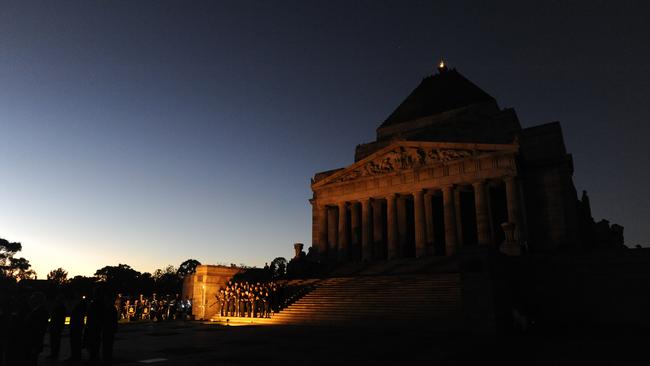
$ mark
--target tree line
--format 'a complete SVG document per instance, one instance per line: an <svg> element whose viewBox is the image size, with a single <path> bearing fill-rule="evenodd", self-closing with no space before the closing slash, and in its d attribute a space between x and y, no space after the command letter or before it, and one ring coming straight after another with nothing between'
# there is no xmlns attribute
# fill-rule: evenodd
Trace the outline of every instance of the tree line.
<svg viewBox="0 0 650 366"><path fill-rule="evenodd" d="M63 287L79 293L90 293L95 285L103 284L120 293L134 295L149 295L156 293L161 295L182 293L182 282L184 277L195 272L197 266L202 263L194 259L188 259L177 267L170 265L156 270L152 273L138 271L126 264L119 264L115 266L106 266L99 269L91 276L75 276L69 279L68 272L63 268L55 268L47 274L47 284L40 284L58 288ZM34 286L38 275L32 268L28 260L18 255L22 248L22 244L18 242L13 242L0 238L0 286L5 287L17 285L21 282Z"/></svg>

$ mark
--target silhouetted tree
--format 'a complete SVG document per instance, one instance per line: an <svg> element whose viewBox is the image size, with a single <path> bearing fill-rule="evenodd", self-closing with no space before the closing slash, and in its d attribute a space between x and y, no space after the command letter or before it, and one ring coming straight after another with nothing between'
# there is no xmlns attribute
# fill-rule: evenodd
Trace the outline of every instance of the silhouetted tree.
<svg viewBox="0 0 650 366"><path fill-rule="evenodd" d="M65 284L67 281L68 272L66 271L62 268L58 268L49 272L47 276L47 280L53 282L54 284L61 285Z"/></svg>
<svg viewBox="0 0 650 366"><path fill-rule="evenodd" d="M101 282L105 282L109 287L118 292L134 294L139 292L137 285L137 281L141 273L135 270L128 265L124 264L120 264L117 266L106 266L96 271L95 274Z"/></svg>
<svg viewBox="0 0 650 366"><path fill-rule="evenodd" d="M177 271L177 275L181 278L183 278L188 275L195 273L196 269L197 266L201 264L198 260L193 259L189 259L180 264Z"/></svg>
<svg viewBox="0 0 650 366"><path fill-rule="evenodd" d="M159 294L172 294L179 293L181 288L181 280L177 274L177 269L173 265L169 265L163 269L158 269L153 273L154 285L155 292Z"/></svg>
<svg viewBox="0 0 650 366"><path fill-rule="evenodd" d="M27 259L23 258L14 258L15 254L22 250L22 244L18 242L10 242L4 239L0 238L0 274L3 278L12 280L21 279L36 279L36 273L31 269L31 265Z"/></svg>
<svg viewBox="0 0 650 366"><path fill-rule="evenodd" d="M151 273L147 272L143 272L139 277L137 282L137 286L139 293L149 296L154 292L155 282Z"/></svg>
<svg viewBox="0 0 650 366"><path fill-rule="evenodd" d="M287 261L285 258L281 257L276 257L271 263L270 268L272 275L273 278L280 278L286 276Z"/></svg>
<svg viewBox="0 0 650 366"><path fill-rule="evenodd" d="M8 272L10 277L20 280L29 279L36 279L37 277L36 272L31 269L31 265L27 259L21 257L19 258L12 258L9 270Z"/></svg>
<svg viewBox="0 0 650 366"><path fill-rule="evenodd" d="M93 289L97 281L96 277L88 277L77 275L68 281L67 285L72 291L77 293L83 295L89 296L92 292L92 288Z"/></svg>

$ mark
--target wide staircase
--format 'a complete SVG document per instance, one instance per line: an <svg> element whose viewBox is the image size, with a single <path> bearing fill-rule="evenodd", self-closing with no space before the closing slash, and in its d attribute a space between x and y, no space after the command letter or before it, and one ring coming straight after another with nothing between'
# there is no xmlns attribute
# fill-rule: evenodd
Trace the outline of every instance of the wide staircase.
<svg viewBox="0 0 650 366"><path fill-rule="evenodd" d="M367 275L363 276L326 278L312 284L312 290L271 318L267 319L233 318L227 320L231 325L246 324L282 324L338 326L358 326L413 325L418 326L427 325L430 329L443 330L457 330L462 324L460 277L459 273L436 273L430 274L381 275ZM221 317L220 322L227 321Z"/></svg>

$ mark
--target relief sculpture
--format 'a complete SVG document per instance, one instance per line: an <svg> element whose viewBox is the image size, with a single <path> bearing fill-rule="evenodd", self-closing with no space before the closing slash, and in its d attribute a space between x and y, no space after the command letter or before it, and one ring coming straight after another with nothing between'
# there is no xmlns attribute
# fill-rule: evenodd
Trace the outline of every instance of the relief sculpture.
<svg viewBox="0 0 650 366"><path fill-rule="evenodd" d="M435 148L429 149L425 149L417 147L406 147L400 146L364 164L364 165L354 169L334 180L334 182L341 182L353 180L361 177L374 176L385 174L399 170L410 169L428 165L434 165L473 156L472 150L446 149L439 149Z"/></svg>

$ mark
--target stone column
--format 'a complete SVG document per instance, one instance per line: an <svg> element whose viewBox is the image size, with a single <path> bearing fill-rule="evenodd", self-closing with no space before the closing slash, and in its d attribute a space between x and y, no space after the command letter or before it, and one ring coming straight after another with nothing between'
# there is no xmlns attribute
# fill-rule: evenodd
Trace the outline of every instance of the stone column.
<svg viewBox="0 0 650 366"><path fill-rule="evenodd" d="M495 224L493 214L493 207L491 189L491 188L489 184L485 186L486 194L486 199L488 212L489 224L489 228L490 239L493 245L498 245L499 243L494 242L496 236L495 233Z"/></svg>
<svg viewBox="0 0 650 366"><path fill-rule="evenodd" d="M327 253L328 245L327 221L328 219L327 208L324 204L318 207L318 238L319 242L318 249L321 255Z"/></svg>
<svg viewBox="0 0 650 366"><path fill-rule="evenodd" d="M327 216L328 238L328 251L331 257L335 257L334 253L337 253L338 245L338 216L337 211L335 207L327 207Z"/></svg>
<svg viewBox="0 0 650 366"><path fill-rule="evenodd" d="M413 193L414 199L414 216L415 238L415 254L417 258L426 256L426 233L424 201L424 190L420 190Z"/></svg>
<svg viewBox="0 0 650 366"><path fill-rule="evenodd" d="M456 242L458 246L463 246L464 242L463 229L461 212L461 196L460 187L456 187L453 191L453 198L455 211L456 231L457 235L456 238Z"/></svg>
<svg viewBox="0 0 650 366"><path fill-rule="evenodd" d="M508 214L508 222L515 224L514 231L514 240L519 242L520 236L521 223L520 216L520 212L519 191L518 182L515 177L509 176L504 178L506 189L507 208Z"/></svg>
<svg viewBox="0 0 650 366"><path fill-rule="evenodd" d="M397 253L397 257L403 257L404 255L408 239L408 229L406 197L402 196L398 196L396 200L397 214L397 228L398 236Z"/></svg>
<svg viewBox="0 0 650 366"><path fill-rule="evenodd" d="M383 245L385 245L384 236L384 222L383 213L382 200L372 200L373 207L372 211L373 217L373 258L378 258L383 255Z"/></svg>
<svg viewBox="0 0 650 366"><path fill-rule="evenodd" d="M490 242L490 226L487 203L486 196L486 190L485 183L481 181L473 183L475 202L477 233L478 245L488 245Z"/></svg>
<svg viewBox="0 0 650 366"><path fill-rule="evenodd" d="M358 202L350 202L350 242L349 249L350 259L358 259L357 257L359 253L360 243L361 229L360 225L359 204Z"/></svg>
<svg viewBox="0 0 650 366"><path fill-rule="evenodd" d="M300 259L303 255L304 257L303 247L304 249L304 244L302 243L295 243L294 246L295 255L294 258L296 259Z"/></svg>
<svg viewBox="0 0 650 366"><path fill-rule="evenodd" d="M454 202L453 195L453 186L447 186L442 188L443 195L444 215L445 237L445 243L446 255L449 256L453 254L457 243L456 238L456 222Z"/></svg>
<svg viewBox="0 0 650 366"><path fill-rule="evenodd" d="M387 207L387 237L388 259L392 259L397 258L398 252L397 222L396 201L397 197L396 194L391 194L386 197Z"/></svg>
<svg viewBox="0 0 650 366"><path fill-rule="evenodd" d="M372 253L371 230L371 216L370 207L371 203L370 199L363 199L361 202L361 219L362 223L361 234L362 258L363 261L368 261L372 260Z"/></svg>
<svg viewBox="0 0 650 366"><path fill-rule="evenodd" d="M339 215L338 219L339 223L338 228L338 257L340 261L346 261L348 258L348 234L347 213L346 202L340 202L338 206L339 210Z"/></svg>
<svg viewBox="0 0 650 366"><path fill-rule="evenodd" d="M431 192L427 192L424 196L425 217L426 227L426 246L432 251L427 254L438 254L434 252L435 244L434 224L433 209L433 204L432 200L433 196Z"/></svg>

